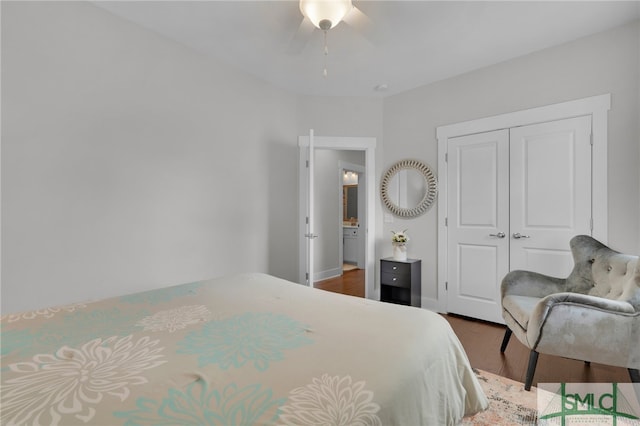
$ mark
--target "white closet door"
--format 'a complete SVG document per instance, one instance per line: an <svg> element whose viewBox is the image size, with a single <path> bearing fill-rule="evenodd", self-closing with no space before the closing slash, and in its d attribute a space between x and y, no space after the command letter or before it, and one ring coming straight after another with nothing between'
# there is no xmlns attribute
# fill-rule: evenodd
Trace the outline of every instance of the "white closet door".
<svg viewBox="0 0 640 426"><path fill-rule="evenodd" d="M591 234L591 117L575 118L448 139L447 177L448 183L448 273L447 311L494 322L502 323L500 299L500 282L510 270L523 269L560 277L567 277L574 265L568 243L572 237L579 234Z"/></svg>
<svg viewBox="0 0 640 426"><path fill-rule="evenodd" d="M510 130L510 237L511 241L510 270L523 269L558 277L567 277L574 265L568 243L572 237L579 234L591 234L591 116L581 117L514 128Z"/></svg>
<svg viewBox="0 0 640 426"><path fill-rule="evenodd" d="M509 148L508 129L449 139L448 152L448 280L447 311L496 322L502 322L499 285L502 279L508 271L509 247Z"/></svg>

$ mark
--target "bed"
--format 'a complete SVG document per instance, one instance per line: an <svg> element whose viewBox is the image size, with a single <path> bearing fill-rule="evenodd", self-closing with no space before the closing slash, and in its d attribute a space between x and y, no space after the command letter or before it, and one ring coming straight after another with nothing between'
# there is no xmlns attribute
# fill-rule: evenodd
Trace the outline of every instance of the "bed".
<svg viewBox="0 0 640 426"><path fill-rule="evenodd" d="M0 321L2 346L0 419L3 425L19 424L62 425L79 424L102 425L214 425L266 424L289 425L324 424L365 425L457 425L463 417L485 409L489 405L462 347L445 319L425 310L325 292L262 274L242 274L97 301L2 316Z"/></svg>

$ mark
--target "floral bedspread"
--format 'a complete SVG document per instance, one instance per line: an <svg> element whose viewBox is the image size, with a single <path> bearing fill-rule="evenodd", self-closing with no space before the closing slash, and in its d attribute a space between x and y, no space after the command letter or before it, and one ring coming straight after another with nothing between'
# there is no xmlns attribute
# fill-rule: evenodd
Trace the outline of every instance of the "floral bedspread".
<svg viewBox="0 0 640 426"><path fill-rule="evenodd" d="M485 408L488 404L461 346L445 319L428 311L315 290L263 274L245 274L97 301L3 316L0 320L1 364L0 423L44 425L242 425L265 424L294 425L319 424L370 425L457 424L462 418Z"/></svg>

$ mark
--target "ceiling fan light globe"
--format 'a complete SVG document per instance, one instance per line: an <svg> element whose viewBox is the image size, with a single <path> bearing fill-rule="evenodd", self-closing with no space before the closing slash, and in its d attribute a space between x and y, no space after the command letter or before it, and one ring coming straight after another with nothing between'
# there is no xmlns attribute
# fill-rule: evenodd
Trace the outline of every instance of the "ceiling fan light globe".
<svg viewBox="0 0 640 426"><path fill-rule="evenodd" d="M300 0L300 9L302 14L311 21L316 28L326 30L326 23L322 21L329 21L331 25L329 29L334 28L346 15L353 8L351 0Z"/></svg>

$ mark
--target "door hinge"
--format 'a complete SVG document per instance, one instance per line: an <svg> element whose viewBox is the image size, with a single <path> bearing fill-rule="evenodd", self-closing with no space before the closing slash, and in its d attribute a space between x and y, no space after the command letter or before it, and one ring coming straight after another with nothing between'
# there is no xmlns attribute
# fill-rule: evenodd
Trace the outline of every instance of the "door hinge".
<svg viewBox="0 0 640 426"><path fill-rule="evenodd" d="M448 153L445 153L445 162L448 162Z"/></svg>
<svg viewBox="0 0 640 426"><path fill-rule="evenodd" d="M448 225L448 217L445 217L445 227L449 226Z"/></svg>
<svg viewBox="0 0 640 426"><path fill-rule="evenodd" d="M309 222L309 218L308 215L305 219L305 224L307 224L308 226Z"/></svg>
<svg viewBox="0 0 640 426"><path fill-rule="evenodd" d="M590 229L593 234L593 229L594 227L593 222L593 218L590 218Z"/></svg>
<svg viewBox="0 0 640 426"><path fill-rule="evenodd" d="M593 140L593 133L590 133L590 144L592 147L594 143Z"/></svg>
<svg viewBox="0 0 640 426"><path fill-rule="evenodd" d="M309 160L306 160L306 168L309 168Z"/></svg>
<svg viewBox="0 0 640 426"><path fill-rule="evenodd" d="M448 291L448 282L445 282L445 290Z"/></svg>
<svg viewBox="0 0 640 426"><path fill-rule="evenodd" d="M307 280L308 282L309 278L309 273L305 273L305 280Z"/></svg>

